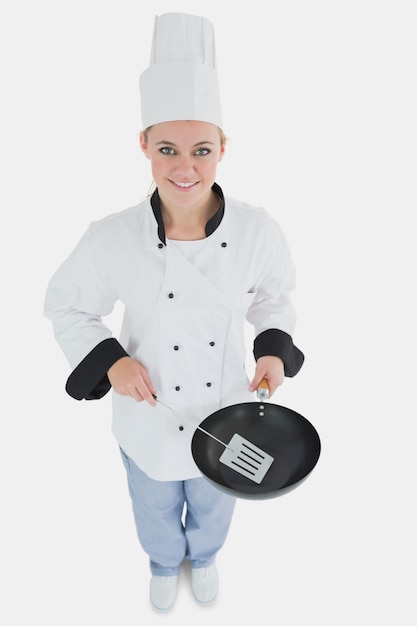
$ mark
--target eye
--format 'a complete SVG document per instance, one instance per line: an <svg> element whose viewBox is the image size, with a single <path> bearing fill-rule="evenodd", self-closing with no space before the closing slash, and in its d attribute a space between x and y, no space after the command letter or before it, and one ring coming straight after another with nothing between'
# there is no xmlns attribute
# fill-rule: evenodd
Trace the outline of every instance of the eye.
<svg viewBox="0 0 417 626"><path fill-rule="evenodd" d="M197 150L195 154L198 156L204 156L210 153L210 150L207 148L201 148Z"/></svg>
<svg viewBox="0 0 417 626"><path fill-rule="evenodd" d="M160 147L160 152L165 155L171 155L175 154L175 152L173 148L166 146L161 148Z"/></svg>

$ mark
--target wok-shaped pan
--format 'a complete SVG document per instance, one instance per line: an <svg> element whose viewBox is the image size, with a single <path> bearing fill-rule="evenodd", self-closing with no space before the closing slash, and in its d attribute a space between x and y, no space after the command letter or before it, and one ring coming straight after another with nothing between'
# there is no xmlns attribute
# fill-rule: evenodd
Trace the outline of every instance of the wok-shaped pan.
<svg viewBox="0 0 417 626"><path fill-rule="evenodd" d="M191 446L193 457L202 474L216 487L227 494L246 499L268 499L283 495L301 484L313 469L318 461L321 449L320 438L314 426L305 418L289 408L265 402L248 402L225 407L208 416L194 433ZM235 433L237 433L273 457L274 461L259 484L219 461L225 447L220 442L229 442ZM204 431L209 432L220 441L206 435Z"/></svg>

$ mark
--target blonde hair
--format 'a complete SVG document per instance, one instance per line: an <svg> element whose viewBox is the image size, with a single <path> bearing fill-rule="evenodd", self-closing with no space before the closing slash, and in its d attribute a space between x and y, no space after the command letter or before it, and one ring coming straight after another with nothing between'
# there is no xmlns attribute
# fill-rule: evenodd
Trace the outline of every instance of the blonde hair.
<svg viewBox="0 0 417 626"><path fill-rule="evenodd" d="M221 146L225 146L227 141L227 138L225 134L221 128L217 127L219 132L221 144ZM151 128L152 128L152 125L143 130L143 132L142 130L145 141L148 142L148 133Z"/></svg>

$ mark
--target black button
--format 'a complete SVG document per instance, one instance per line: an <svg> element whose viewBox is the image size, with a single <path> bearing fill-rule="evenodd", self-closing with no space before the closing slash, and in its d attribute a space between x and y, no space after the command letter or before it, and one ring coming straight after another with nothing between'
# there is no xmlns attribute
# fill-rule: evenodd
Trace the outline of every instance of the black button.
<svg viewBox="0 0 417 626"><path fill-rule="evenodd" d="M172 299L173 297L174 299L174 295L172 292L168 294L168 297Z"/></svg>
<svg viewBox="0 0 417 626"><path fill-rule="evenodd" d="M161 249L165 246L161 243L159 243L158 246L159 249Z"/></svg>
<svg viewBox="0 0 417 626"><path fill-rule="evenodd" d="M211 382L207 382L206 385L207 387L211 387L212 385L212 383Z"/></svg>
<svg viewBox="0 0 417 626"><path fill-rule="evenodd" d="M226 242L222 242L221 245L223 248L227 247L227 243Z"/></svg>
<svg viewBox="0 0 417 626"><path fill-rule="evenodd" d="M213 341L211 341L209 345L212 347L215 346L215 342Z"/></svg>
<svg viewBox="0 0 417 626"><path fill-rule="evenodd" d="M184 430L184 427L183 426L179 426L179 430L182 431Z"/></svg>
<svg viewBox="0 0 417 626"><path fill-rule="evenodd" d="M175 351L178 351L179 350L179 346L177 345L175 345L174 348Z"/></svg>
<svg viewBox="0 0 417 626"><path fill-rule="evenodd" d="M177 391L181 390L180 389L180 386L176 386L175 389Z"/></svg>

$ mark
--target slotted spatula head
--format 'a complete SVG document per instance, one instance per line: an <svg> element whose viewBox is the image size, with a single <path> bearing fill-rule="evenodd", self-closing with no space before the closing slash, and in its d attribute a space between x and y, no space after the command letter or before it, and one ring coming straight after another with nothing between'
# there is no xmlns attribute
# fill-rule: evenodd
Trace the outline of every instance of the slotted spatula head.
<svg viewBox="0 0 417 626"><path fill-rule="evenodd" d="M220 462L258 484L260 484L274 460L274 458L237 433L235 433L219 459Z"/></svg>

